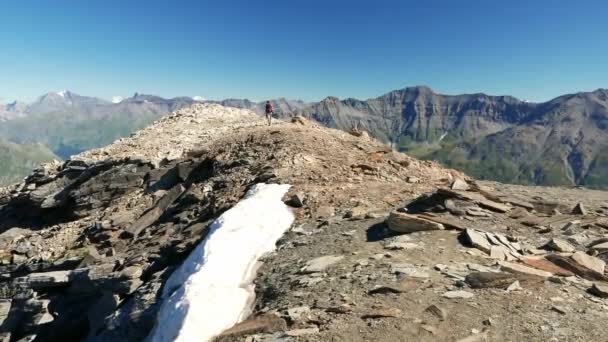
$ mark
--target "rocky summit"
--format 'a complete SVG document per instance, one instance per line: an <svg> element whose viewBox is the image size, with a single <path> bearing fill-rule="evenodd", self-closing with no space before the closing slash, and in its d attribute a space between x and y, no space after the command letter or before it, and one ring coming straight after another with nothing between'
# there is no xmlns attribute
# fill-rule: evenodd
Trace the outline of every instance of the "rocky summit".
<svg viewBox="0 0 608 342"><path fill-rule="evenodd" d="M476 181L456 171L394 151L359 129L347 132L326 128L299 116L267 126L265 120L250 111L211 104L196 104L176 111L144 129L103 148L82 153L66 161L42 165L20 183L0 190L0 335L3 341L137 341L146 339L157 322L166 280L208 234L212 222L239 202L251 187L262 182L292 185L283 200L295 214L295 225L277 242L277 251L264 258L255 281L256 300L251 305L251 315L216 337L216 341L443 341L606 340L603 323L608 316L608 276L604 275L608 251L608 193L592 190L518 186Z"/></svg>

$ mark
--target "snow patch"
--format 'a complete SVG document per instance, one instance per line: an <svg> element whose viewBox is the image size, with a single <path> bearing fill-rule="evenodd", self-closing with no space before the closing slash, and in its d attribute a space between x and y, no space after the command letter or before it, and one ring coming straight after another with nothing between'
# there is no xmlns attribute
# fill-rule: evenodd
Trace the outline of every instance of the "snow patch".
<svg viewBox="0 0 608 342"><path fill-rule="evenodd" d="M206 99L204 97L200 96L195 96L191 98L195 101L202 102L206 101Z"/></svg>
<svg viewBox="0 0 608 342"><path fill-rule="evenodd" d="M448 132L444 132L446 133L442 134L440 138L439 137L439 142L440 142L447 136Z"/></svg>
<svg viewBox="0 0 608 342"><path fill-rule="evenodd" d="M61 91L57 92L58 95L64 98L67 92L68 91L63 90L65 91Z"/></svg>
<svg viewBox="0 0 608 342"><path fill-rule="evenodd" d="M162 294L163 302L157 318L157 323L148 337L147 341L208 341L233 325L243 320L249 315L255 296L253 281L259 265L258 260L265 254L274 250L276 242L293 223L294 215L281 199L289 189L290 185L266 184L257 184L246 194L245 198L211 224L209 233L167 281Z"/></svg>
<svg viewBox="0 0 608 342"><path fill-rule="evenodd" d="M120 96L113 96L112 99L112 103L116 104L122 102L124 99L124 97Z"/></svg>

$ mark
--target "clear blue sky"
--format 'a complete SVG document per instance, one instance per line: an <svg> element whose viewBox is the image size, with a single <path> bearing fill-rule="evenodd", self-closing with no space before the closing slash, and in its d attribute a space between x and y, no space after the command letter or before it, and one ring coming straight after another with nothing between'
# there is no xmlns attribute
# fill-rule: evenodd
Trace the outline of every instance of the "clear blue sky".
<svg viewBox="0 0 608 342"><path fill-rule="evenodd" d="M0 6L0 101L14 98L29 100L48 91L68 89L81 94L110 98L115 95L129 96L134 92L158 94L166 97L184 95L218 99L229 97L260 99L280 96L316 100L328 96L367 98L410 85L424 84L447 94L482 92L496 95L509 94L528 100L545 100L564 93L608 87L608 1L512 0L418 0L333 1L329 0L232 1L78 0L2 0Z"/></svg>

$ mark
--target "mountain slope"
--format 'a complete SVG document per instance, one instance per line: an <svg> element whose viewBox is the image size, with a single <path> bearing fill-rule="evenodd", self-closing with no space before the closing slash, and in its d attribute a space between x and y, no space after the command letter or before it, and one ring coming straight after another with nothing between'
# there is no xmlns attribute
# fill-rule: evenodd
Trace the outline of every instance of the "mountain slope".
<svg viewBox="0 0 608 342"><path fill-rule="evenodd" d="M21 145L4 141L0 139L0 184L8 184L16 182L32 172L31 170L37 167L42 163L51 161L59 158L52 153L48 148L40 144L27 144Z"/></svg>
<svg viewBox="0 0 608 342"><path fill-rule="evenodd" d="M490 175L503 181L530 184L561 185L566 184L578 184L594 187L608 187L608 170L605 163L608 149L608 90L598 90L594 92L563 96L537 106L533 112L523 121L503 131L477 139L468 139L458 144L444 146L438 151L432 153L429 157L438 159L468 172L472 175L486 178Z"/></svg>

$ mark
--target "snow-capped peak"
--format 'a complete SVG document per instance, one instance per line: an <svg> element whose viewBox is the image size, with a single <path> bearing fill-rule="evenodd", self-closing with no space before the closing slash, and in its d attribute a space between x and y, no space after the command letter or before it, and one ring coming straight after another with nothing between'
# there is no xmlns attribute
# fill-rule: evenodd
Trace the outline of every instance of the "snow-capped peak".
<svg viewBox="0 0 608 342"><path fill-rule="evenodd" d="M206 99L204 97L200 96L195 96L191 98L195 101L202 102L204 102Z"/></svg>
<svg viewBox="0 0 608 342"><path fill-rule="evenodd" d="M57 92L58 95L62 97L66 97L65 96L67 92L68 91L65 90Z"/></svg>
<svg viewBox="0 0 608 342"><path fill-rule="evenodd" d="M124 99L124 97L120 96L113 96L112 99L112 103L119 103L123 101Z"/></svg>

